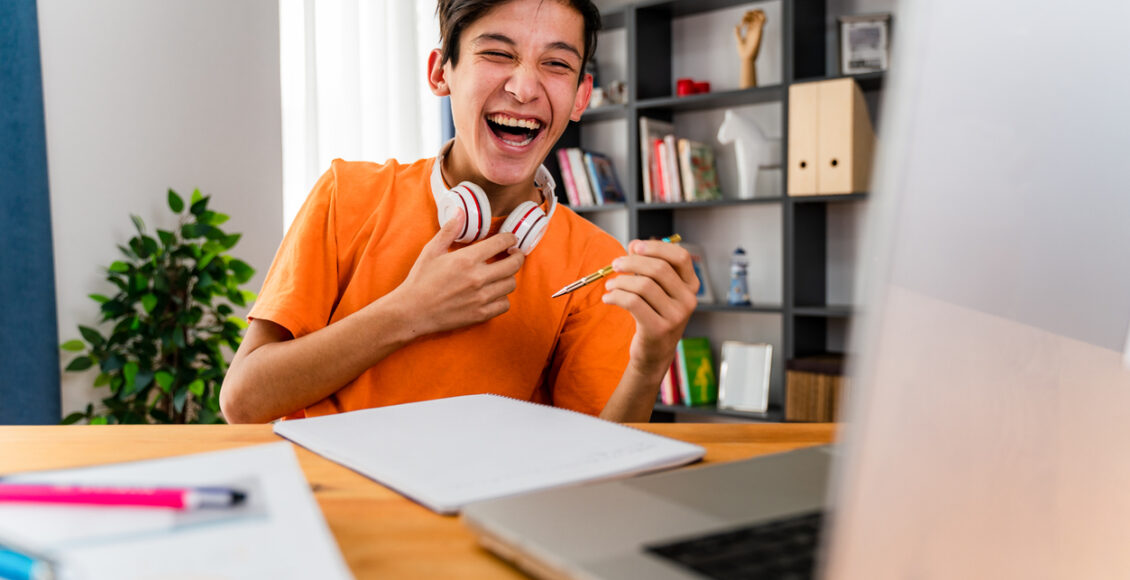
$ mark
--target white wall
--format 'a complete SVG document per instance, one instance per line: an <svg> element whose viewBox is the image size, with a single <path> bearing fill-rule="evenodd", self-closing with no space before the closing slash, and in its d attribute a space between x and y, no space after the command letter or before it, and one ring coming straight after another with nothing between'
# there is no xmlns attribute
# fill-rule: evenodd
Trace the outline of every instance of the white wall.
<svg viewBox="0 0 1130 580"><path fill-rule="evenodd" d="M257 292L282 236L281 155L278 0L98 0L38 0L54 245L59 333L61 342L78 336L77 324L96 325L98 306L85 296L90 293L113 293L100 270L118 257L116 246L131 237L130 212L140 215L150 227L173 224L164 199L169 186L187 197L195 187L213 197L210 208L232 216L224 229L244 234L232 253L259 270L247 288ZM63 373L62 404L64 415L109 394L106 389L91 389L94 374Z"/></svg>

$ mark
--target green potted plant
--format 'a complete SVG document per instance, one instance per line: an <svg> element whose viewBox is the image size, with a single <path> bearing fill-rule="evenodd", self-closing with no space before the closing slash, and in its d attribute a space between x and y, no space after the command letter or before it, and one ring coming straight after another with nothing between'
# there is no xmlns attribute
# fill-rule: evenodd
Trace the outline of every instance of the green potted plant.
<svg viewBox="0 0 1130 580"><path fill-rule="evenodd" d="M223 423L217 398L228 365L225 349L236 350L247 323L234 314L232 305L245 306L256 295L241 288L256 272L246 263L227 254L238 242L242 234L228 234L218 227L230 217L207 209L210 197L193 192L186 213L184 200L170 188L167 196L168 206L178 218L178 226L170 230L157 229L155 237L149 235L141 218L131 215L137 234L125 245L118 246L125 259L114 261L106 270L106 279L118 289L114 296L89 295L99 306L105 334L97 328L78 326L82 339L67 340L60 348L80 354L68 363L66 371L82 372L95 366L99 371L94 386L109 388L110 394L101 401L104 408L87 405L86 410L69 414L62 422L67 425L86 419L90 424L125 423Z"/></svg>

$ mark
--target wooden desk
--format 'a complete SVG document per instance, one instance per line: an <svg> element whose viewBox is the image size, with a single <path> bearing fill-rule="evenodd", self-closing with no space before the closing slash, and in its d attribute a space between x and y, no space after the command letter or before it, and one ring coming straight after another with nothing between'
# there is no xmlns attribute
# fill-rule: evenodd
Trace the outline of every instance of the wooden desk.
<svg viewBox="0 0 1130 580"><path fill-rule="evenodd" d="M295 451L316 498L349 566L358 578L520 578L524 575L479 547L474 538L457 517L439 516L366 478L295 445ZM34 426L0 427L0 474L31 470L65 468L219 450L280 440L268 425L210 426ZM703 463L715 463L830 442L834 435L834 424L635 424L637 428L705 446L707 453Z"/></svg>

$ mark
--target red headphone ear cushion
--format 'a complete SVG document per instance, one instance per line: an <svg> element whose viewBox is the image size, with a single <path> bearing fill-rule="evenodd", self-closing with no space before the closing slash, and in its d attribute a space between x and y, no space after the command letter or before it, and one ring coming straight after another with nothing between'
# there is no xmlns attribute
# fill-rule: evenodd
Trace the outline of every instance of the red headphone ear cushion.
<svg viewBox="0 0 1130 580"><path fill-rule="evenodd" d="M501 226L501 231L513 233L518 237L518 247L523 253L528 255L534 248L543 236L549 221L546 215L536 203L527 201L520 204L507 218Z"/></svg>
<svg viewBox="0 0 1130 580"><path fill-rule="evenodd" d="M462 242L471 242L484 239L489 230L491 212L489 202L483 190L478 186L468 181L464 181L444 194L438 208L438 218L441 225L451 218L457 209L462 209L466 218L463 229L455 241Z"/></svg>

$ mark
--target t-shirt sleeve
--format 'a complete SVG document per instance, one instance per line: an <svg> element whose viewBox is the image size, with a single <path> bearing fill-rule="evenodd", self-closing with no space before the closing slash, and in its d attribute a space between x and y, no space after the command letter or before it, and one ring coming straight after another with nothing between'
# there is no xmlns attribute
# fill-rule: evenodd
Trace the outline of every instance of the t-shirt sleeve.
<svg viewBox="0 0 1130 580"><path fill-rule="evenodd" d="M576 300L560 332L549 374L549 382L553 405L593 415L600 413L618 385L628 362L630 345L635 329L635 321L625 309L602 303L604 284L598 283L577 291Z"/></svg>
<svg viewBox="0 0 1130 580"><path fill-rule="evenodd" d="M335 172L332 168L321 176L304 203L284 238L269 270L257 299L248 316L249 320L259 319L271 321L284 327L295 337L306 335L327 325L338 297L338 272L335 209L336 189Z"/></svg>

